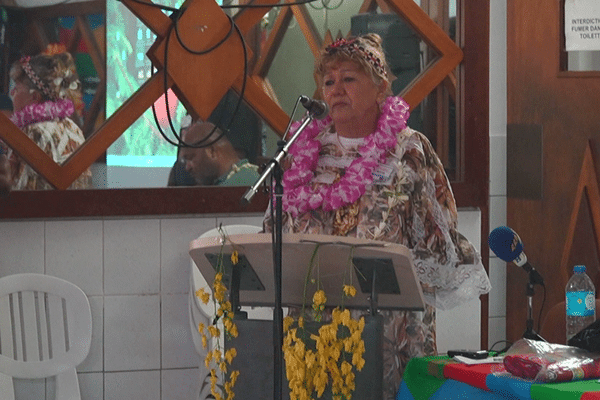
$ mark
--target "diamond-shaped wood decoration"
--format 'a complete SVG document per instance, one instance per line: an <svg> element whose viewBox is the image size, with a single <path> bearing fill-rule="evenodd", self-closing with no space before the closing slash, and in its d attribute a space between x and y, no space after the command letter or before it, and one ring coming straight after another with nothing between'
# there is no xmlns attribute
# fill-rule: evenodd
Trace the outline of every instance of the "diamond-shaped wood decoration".
<svg viewBox="0 0 600 400"><path fill-rule="evenodd" d="M233 23L214 0L197 0L189 5L177 22L177 33L173 28L161 41L157 40L148 53L156 68L165 69L165 62L168 74L174 81L174 90L178 98L184 101L188 110L194 110L202 119L206 120L237 78L244 74L244 44L234 28Z"/></svg>
<svg viewBox="0 0 600 400"><path fill-rule="evenodd" d="M440 57L425 70L409 85L400 94L413 109L446 78L461 62L463 58L463 52L446 33L440 26L433 21L421 7L411 0L386 0L385 3L416 31L425 42L431 47L436 50Z"/></svg>
<svg viewBox="0 0 600 400"><path fill-rule="evenodd" d="M172 76L161 69L147 81L94 133L62 165L58 165L4 115L0 113L0 124L7 128L0 130L0 137L36 171L57 189L66 189L97 159L102 155L115 140L149 108L164 93L165 81L168 88L172 87L185 105L199 105L185 97L200 95L207 88L198 86L207 83L201 79L189 80L189 65L173 60L172 64L167 66ZM195 18L182 18L183 29L189 32L201 27L212 33L205 40L214 40L232 24L214 0L188 0L184 5L193 17L192 11L203 16L201 25L194 24ZM132 0L121 1L157 35L157 40L151 50L158 51L173 26L173 21L159 9ZM225 94L229 87L240 88L244 80L240 73L244 68L229 68L231 59L228 64L217 71L222 87L212 84L211 89ZM236 24L242 36L255 25L271 7L251 8L239 13ZM287 121L287 116L279 106L280 112L273 115L272 123L265 115L260 115L277 130L283 130ZM235 51L230 48L239 46L240 40L233 35L221 45L220 56L230 55ZM253 80L248 80L248 87L250 94L262 90L261 86ZM264 96L258 95L259 101L274 103L265 92ZM203 116L207 111L207 107L201 106L197 113ZM271 4L271 0L257 0L254 4ZM213 43L194 43L208 49ZM197 68L211 69L206 65L196 65ZM207 76L214 79L210 71ZM212 58L207 59L212 62Z"/></svg>
<svg viewBox="0 0 600 400"><path fill-rule="evenodd" d="M463 59L463 52L435 21L413 0L364 0L359 13L372 12L379 6L383 11L396 13L432 48L439 54L438 58L419 74L420 75L399 94L401 95L413 109L445 79L450 76ZM281 10L268 37L264 56L256 67L254 73L262 77L266 77L275 54L283 39L292 17L296 19L315 58L317 58L321 49L333 41L333 35L328 31L323 40L319 35L315 26L304 5L297 5ZM286 2L293 2L293 0L286 0Z"/></svg>
<svg viewBox="0 0 600 400"><path fill-rule="evenodd" d="M281 11L276 26L268 39L265 55L258 63L253 73L246 76L240 66L241 40L235 32L222 44L217 53L196 58L182 52L182 47L174 37L173 21L159 9L134 0L120 0L158 36L148 55L159 68L158 72L137 91L62 165L58 165L4 115L0 113L0 123L5 128L0 131L0 137L41 175L56 188L65 189L107 150L109 146L155 102L164 92L165 87L172 88L189 110L204 118L208 116L228 89L232 87L239 93L244 91L245 100L277 133L283 133L287 124L288 116L277 103L266 78L270 65L292 16L297 19L314 56L317 57L324 42L320 37L304 5L295 5ZM414 108L459 65L463 57L462 51L434 21L412 0L364 0L360 12L374 9L378 5L383 11L393 11L402 17L440 56L400 94ZM180 21L184 36L194 38L188 45L195 50L207 49L226 34L231 27L230 20L216 4L215 0L187 0L183 7L187 9ZM235 22L241 35L245 35L271 7L273 0L254 0L253 5L266 5L261 8L247 8L236 15ZM164 51L168 40L170 59L164 72ZM328 32L324 44L331 43L332 35ZM173 49L177 57L170 54Z"/></svg>

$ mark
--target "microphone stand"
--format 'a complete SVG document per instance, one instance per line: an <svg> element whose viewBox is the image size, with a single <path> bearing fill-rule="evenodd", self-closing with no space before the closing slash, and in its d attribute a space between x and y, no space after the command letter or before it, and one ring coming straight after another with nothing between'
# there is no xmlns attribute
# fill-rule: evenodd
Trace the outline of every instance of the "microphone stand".
<svg viewBox="0 0 600 400"><path fill-rule="evenodd" d="M535 269L531 268L528 272L529 272L529 281L526 286L526 292L528 304L527 311L526 330L523 335L523 338L540 341L547 342L546 340L541 337L538 333L536 333L533 327L534 326L533 315L533 300L532 300L534 293L534 285L537 284L543 285L543 280L541 276Z"/></svg>
<svg viewBox="0 0 600 400"><path fill-rule="evenodd" d="M313 114L309 112L294 135L291 137L287 143L283 140L278 142L278 152L274 158L270 161L262 175L256 182L246 193L241 200L243 204L249 203L253 196L257 193L258 189L268 176L272 173L275 182L274 187L274 194L271 206L275 208L275 220L273 229L274 235L273 250L274 270L275 302L273 314L274 319L273 334L274 358L274 400L281 400L283 392L283 319L282 296L282 249L283 245L282 222L282 206L283 188L282 181L283 171L280 163L288 153L290 147L300 134L314 118ZM287 129L286 132L283 137L287 135Z"/></svg>
<svg viewBox="0 0 600 400"><path fill-rule="evenodd" d="M266 179L275 169L280 167L280 163L288 153L289 149L293 143L298 138L300 134L315 117L310 113L307 113L307 115L298 129L292 137L286 142L283 140L278 142L278 152L274 158L270 160L261 176L257 180L252 187L250 187L241 199L242 204L248 204L257 192ZM287 130L284 136L286 136Z"/></svg>

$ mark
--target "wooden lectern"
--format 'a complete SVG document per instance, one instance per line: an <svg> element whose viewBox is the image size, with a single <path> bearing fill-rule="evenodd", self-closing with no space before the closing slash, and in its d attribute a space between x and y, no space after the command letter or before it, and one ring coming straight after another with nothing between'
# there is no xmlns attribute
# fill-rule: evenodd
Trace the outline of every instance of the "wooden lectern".
<svg viewBox="0 0 600 400"><path fill-rule="evenodd" d="M321 287L327 295L327 306L339 306L342 302L342 286L351 282L348 275L350 258L356 268L352 268L352 282L357 289L357 295L353 298L344 298L344 305L350 308L370 310L362 336L365 343L365 367L356 376L356 388L353 398L368 400L380 400L382 395L382 384L383 318L376 313L378 309L401 310L424 310L423 294L412 261L412 255L406 246L385 242L325 235L284 234L282 252L283 265L282 302L283 306L301 306L304 301L310 306L316 285L309 284L304 295L306 275L313 255L318 251L312 277L320 277ZM237 338L226 343L226 347L235 347L238 354L231 366L241 372L234 391L241 394L244 399L265 399L271 396L273 384L273 321L249 320L240 310L240 306L262 306L273 307L275 294L272 237L269 233L228 235L224 242L222 236L198 238L190 244L190 254L206 281L212 284L220 256L224 269L223 283L228 287L239 333ZM239 254L239 261L234 269L231 264L230 255L235 248ZM284 390L283 399L289 399L288 391ZM328 399L332 396L326 394L321 398Z"/></svg>

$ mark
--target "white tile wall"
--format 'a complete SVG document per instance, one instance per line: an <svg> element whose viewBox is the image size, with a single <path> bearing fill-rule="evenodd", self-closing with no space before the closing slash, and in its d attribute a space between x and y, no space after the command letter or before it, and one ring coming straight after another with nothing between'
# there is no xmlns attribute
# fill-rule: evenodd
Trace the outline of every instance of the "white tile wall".
<svg viewBox="0 0 600 400"><path fill-rule="evenodd" d="M88 221L49 221L44 224L45 232L45 273L65 279L77 285L89 296L103 295L103 222L99 220L90 220Z"/></svg>
<svg viewBox="0 0 600 400"><path fill-rule="evenodd" d="M194 349L194 345L190 333L190 325L188 321L188 294L162 294L161 314L162 318L161 325L161 344L162 362L161 367L164 369L188 367L186 368L198 367L198 357L196 351L189 351Z"/></svg>
<svg viewBox="0 0 600 400"><path fill-rule="evenodd" d="M506 136L507 114L507 80L506 61L507 49L506 42L507 20L507 0L499 0L490 2L490 107L489 111L490 145L490 208L489 212L490 224L490 231L498 226L506 225ZM492 289L489 296L488 348L498 341L506 339L506 264L500 260L490 250L490 257L489 261ZM494 347L494 351L500 349L503 345ZM485 237L483 243L488 242Z"/></svg>
<svg viewBox="0 0 600 400"><path fill-rule="evenodd" d="M187 310L187 295L189 288L190 259L188 255L190 241L205 231L217 226L217 217L201 218L150 218L0 222L0 276L25 272L47 273L72 281L82 288L90 300L93 322L92 344L89 355L78 368L82 397L87 400L130 399L153 399L160 400L193 399L196 392L199 360L193 345ZM16 400L54 399L54 378L44 380L15 380ZM225 216L224 223L260 223L262 216L255 215L237 220L234 216Z"/></svg>
<svg viewBox="0 0 600 400"><path fill-rule="evenodd" d="M168 370L163 370L161 380L162 387L161 394L161 400L193 400L197 398L200 388L198 377L199 373L197 368L192 369ZM243 398L239 394L238 398Z"/></svg>
<svg viewBox="0 0 600 400"><path fill-rule="evenodd" d="M104 354L103 350L104 344L104 296L88 296L89 301L92 314L92 342L90 347L90 351L88 355L78 368L78 371L83 372L102 372L104 369Z"/></svg>
<svg viewBox="0 0 600 400"><path fill-rule="evenodd" d="M489 317L489 349L498 351L503 349L506 345L505 338L506 340L506 317L505 316L501 317Z"/></svg>
<svg viewBox="0 0 600 400"><path fill-rule="evenodd" d="M443 353L450 349L465 348L476 349L480 349L481 311L480 299L476 299L453 309L447 310L437 310L436 315L436 336L438 352ZM458 230L475 245L476 249L480 252L481 234L481 213L479 210L461 209L458 216Z"/></svg>
<svg viewBox="0 0 600 400"><path fill-rule="evenodd" d="M187 272L189 268L189 242L198 237L203 233L215 227L217 223L215 218L211 217L209 218L181 218L165 219L161 220L160 232L161 244L161 293L165 294L187 293L189 288L189 281Z"/></svg>
<svg viewBox="0 0 600 400"><path fill-rule="evenodd" d="M445 353L451 349L480 349L480 344L481 320L480 303L480 299L476 299L449 310L436 310L436 340L439 354Z"/></svg>
<svg viewBox="0 0 600 400"><path fill-rule="evenodd" d="M0 272L1 276L18 273L44 273L45 260L44 237L44 222L35 221L31 222L6 222L0 223Z"/></svg>
<svg viewBox="0 0 600 400"><path fill-rule="evenodd" d="M506 197L506 126L504 129L504 136L492 135L489 137L490 143L490 197Z"/></svg>
<svg viewBox="0 0 600 400"><path fill-rule="evenodd" d="M78 375L80 388L82 395L83 400L104 400L104 374L100 372L94 373L81 373ZM52 399L55 397L48 396L47 399Z"/></svg>
<svg viewBox="0 0 600 400"><path fill-rule="evenodd" d="M160 333L161 316L160 295L153 295L129 295L105 296L104 325L104 359L105 371L152 370L157 370L161 368Z"/></svg>
<svg viewBox="0 0 600 400"><path fill-rule="evenodd" d="M132 399L168 400L193 399L198 389L197 381L199 360L193 345L187 310L190 264L188 253L190 241L221 223L261 225L262 214L241 217L231 215L197 218L149 218L0 222L0 276L27 271L53 274L72 281L89 293L93 319L92 343L89 355L78 368L82 397L87 400ZM440 323L440 338L442 348L459 347L478 342L478 327L465 333L463 321L479 324L479 306L478 301L448 315L447 324ZM54 399L54 379L43 380L19 380L15 383L17 400ZM460 210L460 230L475 243L479 242L480 212L475 210Z"/></svg>
<svg viewBox="0 0 600 400"><path fill-rule="evenodd" d="M17 400L22 399L45 399L46 387L45 382L42 380L18 379L14 379L13 382L15 390L15 397Z"/></svg>
<svg viewBox="0 0 600 400"><path fill-rule="evenodd" d="M125 220L118 219L104 221L104 295L131 294L157 294L160 290L160 219L141 219Z"/></svg>
<svg viewBox="0 0 600 400"><path fill-rule="evenodd" d="M506 263L498 258L494 257L490 259L490 269L489 274L490 280L496 284L490 293L489 300L489 318L505 317L506 313Z"/></svg>
<svg viewBox="0 0 600 400"><path fill-rule="evenodd" d="M135 371L121 372L105 373L104 380L104 400L144 399L145 400L161 400L161 378L160 371L156 370L148 371Z"/></svg>

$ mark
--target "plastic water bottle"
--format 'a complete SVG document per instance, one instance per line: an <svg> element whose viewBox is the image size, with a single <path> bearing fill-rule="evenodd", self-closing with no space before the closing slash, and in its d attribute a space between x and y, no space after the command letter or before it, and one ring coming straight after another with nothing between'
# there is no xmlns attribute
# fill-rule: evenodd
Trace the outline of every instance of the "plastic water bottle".
<svg viewBox="0 0 600 400"><path fill-rule="evenodd" d="M574 267L574 273L566 285L566 335L567 342L577 333L595 321L596 317L595 312L595 288L593 282L586 273L586 267L583 265L578 265Z"/></svg>

